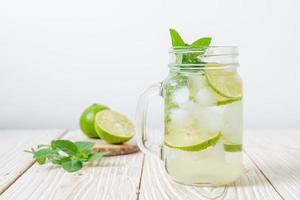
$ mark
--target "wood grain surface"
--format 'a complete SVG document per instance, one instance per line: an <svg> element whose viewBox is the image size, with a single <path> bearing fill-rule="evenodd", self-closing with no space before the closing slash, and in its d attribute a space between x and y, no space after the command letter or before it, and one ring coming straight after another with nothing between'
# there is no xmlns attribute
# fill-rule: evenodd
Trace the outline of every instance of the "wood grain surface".
<svg viewBox="0 0 300 200"><path fill-rule="evenodd" d="M28 150L38 144L43 143L49 143L52 139L61 137L66 131L62 130L28 130L24 131L14 130L4 130L0 132L0 193L1 194L16 180L29 168L34 164L31 154L23 152L24 150Z"/></svg>
<svg viewBox="0 0 300 200"><path fill-rule="evenodd" d="M137 193L137 189L139 185L141 171L142 167L143 155L142 153L138 153L120 156L106 157L100 159L76 173L69 173L65 172L58 167L50 165L45 165L41 166L36 163L31 167L10 187L2 194L1 198L14 200L17 199L67 199L73 200L80 199L136 199ZM82 140L81 136L78 131L71 131L63 138L75 140Z"/></svg>
<svg viewBox="0 0 300 200"><path fill-rule="evenodd" d="M45 199L80 199L84 200L89 199L119 200L126 199L157 200L164 199L205 200L209 199L242 200L252 199L267 200L279 199L296 200L300 199L300 131L283 130L271 131L273 130L246 131L245 135L244 162L244 173L236 182L222 187L199 187L182 185L174 182L166 175L161 161L151 156L145 156L140 152L127 155L106 157L100 159L76 173L67 173L59 168L48 165L40 166L33 161L31 156L22 151L40 143L46 143L63 135L63 130L28 131L24 130L11 131L4 130L0 133L0 152L1 157L0 166L0 179L1 199L21 200L26 199L34 200ZM62 137L75 140L87 140L79 131L70 131ZM155 144L159 142L162 131L151 131Z"/></svg>

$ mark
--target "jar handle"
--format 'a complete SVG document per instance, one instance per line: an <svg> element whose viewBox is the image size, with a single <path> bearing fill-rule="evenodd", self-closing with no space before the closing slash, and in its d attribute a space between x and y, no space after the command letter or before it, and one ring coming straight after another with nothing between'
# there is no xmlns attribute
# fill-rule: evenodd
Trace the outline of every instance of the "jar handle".
<svg viewBox="0 0 300 200"><path fill-rule="evenodd" d="M154 143L147 140L147 133L146 126L148 107L149 101L152 97L157 95L162 96L162 91L163 87L162 86L162 82L160 83L154 84L152 85L146 90L142 94L139 98L136 111L135 126L136 124L136 138L137 144L140 149L143 153L147 155L155 156L157 157L156 151L155 151L154 147L159 148L159 149L161 153L161 146L154 144ZM161 154L160 157L161 159Z"/></svg>

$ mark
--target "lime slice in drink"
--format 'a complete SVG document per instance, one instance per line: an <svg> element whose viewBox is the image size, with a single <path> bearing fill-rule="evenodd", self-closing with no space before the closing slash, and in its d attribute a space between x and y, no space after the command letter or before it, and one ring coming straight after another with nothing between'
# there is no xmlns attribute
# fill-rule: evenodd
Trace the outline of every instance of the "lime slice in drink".
<svg viewBox="0 0 300 200"><path fill-rule="evenodd" d="M223 138L222 137L222 141L224 146L224 150L227 152L241 152L242 150L242 144L238 144L230 142L227 140Z"/></svg>
<svg viewBox="0 0 300 200"><path fill-rule="evenodd" d="M127 141L133 137L134 135L134 127L130 120L125 116L117 112L109 110L105 110L98 113L97 114L95 118L95 129L98 135L104 140L109 143L114 144L122 143Z"/></svg>
<svg viewBox="0 0 300 200"><path fill-rule="evenodd" d="M230 104L237 101L242 100L240 98L238 99L234 99L220 100L218 98L218 100L216 104L219 106Z"/></svg>
<svg viewBox="0 0 300 200"><path fill-rule="evenodd" d="M186 151L200 151L206 149L211 146L214 146L217 142L221 136L220 132L212 135L210 135L199 133L199 131L195 129L183 128L179 128L169 132L165 137L165 145L169 147L178 149Z"/></svg>
<svg viewBox="0 0 300 200"><path fill-rule="evenodd" d="M212 90L216 93L221 96L229 99L240 100L242 97L242 85L241 80L237 74L235 72L231 71L219 70L207 69L206 72L206 76L208 84Z"/></svg>
<svg viewBox="0 0 300 200"><path fill-rule="evenodd" d="M224 150L227 152L241 152L242 150L242 144L235 144L231 143L231 145L229 142L228 144L224 144Z"/></svg>

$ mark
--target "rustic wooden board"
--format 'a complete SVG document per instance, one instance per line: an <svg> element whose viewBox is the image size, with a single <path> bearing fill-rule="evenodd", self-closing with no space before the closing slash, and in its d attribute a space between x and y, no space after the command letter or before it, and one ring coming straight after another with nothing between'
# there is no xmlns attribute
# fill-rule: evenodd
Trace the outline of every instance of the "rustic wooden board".
<svg viewBox="0 0 300 200"><path fill-rule="evenodd" d="M230 200L235 199L251 200L256 199L281 199L281 197L258 168L255 165L247 155L244 155L244 173L238 181L230 185L222 187L195 187L182 185L174 182L166 175L162 162L153 157L146 156L141 183L140 199L144 200L161 199L170 199L179 200L183 199L187 200L218 199L226 199ZM151 135L155 138L150 138L156 143L160 143L157 138L162 133L156 132Z"/></svg>
<svg viewBox="0 0 300 200"><path fill-rule="evenodd" d="M105 156L111 156L124 155L138 152L139 150L138 146L137 145L129 144L113 144L115 145L105 143L103 140L97 140L95 141L96 143L94 147L93 146L93 151L96 152L110 152Z"/></svg>
<svg viewBox="0 0 300 200"><path fill-rule="evenodd" d="M136 144L133 139L129 141L124 144L112 145L107 143L103 140L99 139L94 139L86 137L81 131L76 131L75 138L73 138L74 140L83 141L88 141L95 142L95 146L93 147L93 151L96 152L110 152L106 155L109 156L124 155L138 152L139 150L138 146Z"/></svg>
<svg viewBox="0 0 300 200"><path fill-rule="evenodd" d="M2 193L31 166L34 162L31 155L23 151L29 149L41 143L47 143L54 139L59 137L63 135L66 131L62 130L28 130L24 131L16 130L2 130L0 133L0 168L0 194Z"/></svg>
<svg viewBox="0 0 300 200"><path fill-rule="evenodd" d="M105 157L98 160L76 173L69 173L65 172L59 168L51 165L46 165L42 166L35 164L21 177L10 187L2 194L3 199L28 199L32 200L49 199L68 199L72 200L81 199L116 199L121 200L136 199L138 191L143 160L143 153L136 153L122 156ZM82 138L78 131L74 131L67 134L65 138L75 140Z"/></svg>

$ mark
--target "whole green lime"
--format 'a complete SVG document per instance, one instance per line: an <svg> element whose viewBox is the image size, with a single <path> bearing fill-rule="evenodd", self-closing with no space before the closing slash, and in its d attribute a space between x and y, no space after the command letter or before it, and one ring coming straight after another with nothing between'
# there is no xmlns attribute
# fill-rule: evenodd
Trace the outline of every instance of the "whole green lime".
<svg viewBox="0 0 300 200"><path fill-rule="evenodd" d="M95 121L95 117L98 112L109 109L107 106L99 104L94 104L85 109L80 118L80 127L83 133L87 136L93 138L99 138L99 137L95 129L95 124L94 126Z"/></svg>

